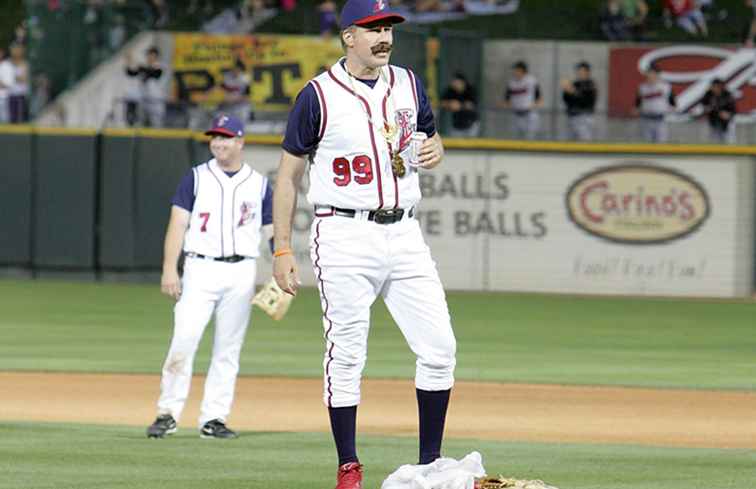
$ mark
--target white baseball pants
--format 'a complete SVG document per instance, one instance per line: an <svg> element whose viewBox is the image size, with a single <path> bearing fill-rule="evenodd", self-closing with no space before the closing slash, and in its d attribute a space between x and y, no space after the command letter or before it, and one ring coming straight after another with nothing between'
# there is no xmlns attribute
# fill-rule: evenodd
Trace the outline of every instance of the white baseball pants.
<svg viewBox="0 0 756 489"><path fill-rule="evenodd" d="M370 323L370 308L378 295L382 296L389 311L417 358L415 382L417 388L430 391L448 390L453 386L456 348L456 342L452 328L444 291L428 247L424 241L419 224L415 219L407 218L392 224L380 224L357 218L333 216L314 219L311 231L311 256L321 299L326 345L324 360L324 403L330 407L354 406L360 403L360 382L367 355L367 342Z"/></svg>
<svg viewBox="0 0 756 489"><path fill-rule="evenodd" d="M174 333L162 371L161 390L158 406L158 414L171 414L178 422L190 390L194 357L206 326L215 311L215 328L211 360L205 384L205 389L200 411L199 426L215 418L225 421L230 412L234 396L235 384L239 368L239 358L249 319L251 307L250 301L254 292L256 260L248 259L235 263L229 263L187 257L182 280L182 294L174 309Z"/></svg>
<svg viewBox="0 0 756 489"><path fill-rule="evenodd" d="M736 144L736 130L734 122L730 122L726 128L716 127L709 125L709 137L710 141L716 144Z"/></svg>
<svg viewBox="0 0 756 489"><path fill-rule="evenodd" d="M667 123L664 119L650 118L641 116L641 120L640 120L642 136L646 141L656 143L665 143L668 139L668 130Z"/></svg>
<svg viewBox="0 0 756 489"><path fill-rule="evenodd" d="M515 130L517 138L531 140L537 138L538 131L540 130L540 118L538 113L533 110L520 113L515 112L514 119Z"/></svg>
<svg viewBox="0 0 756 489"><path fill-rule="evenodd" d="M590 141L593 139L594 119L593 115L589 114L578 114L576 115L568 116L568 126L570 139L580 141Z"/></svg>

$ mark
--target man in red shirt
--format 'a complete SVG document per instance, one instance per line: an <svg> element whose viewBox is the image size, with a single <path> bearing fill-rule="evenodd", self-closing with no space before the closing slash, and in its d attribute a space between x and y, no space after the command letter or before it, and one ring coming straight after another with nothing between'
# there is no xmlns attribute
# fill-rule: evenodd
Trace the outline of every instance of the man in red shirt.
<svg viewBox="0 0 756 489"><path fill-rule="evenodd" d="M665 25L669 28L674 20L677 25L690 34L695 35L707 36L708 32L705 18L694 0L664 0L664 5L663 12L665 21Z"/></svg>

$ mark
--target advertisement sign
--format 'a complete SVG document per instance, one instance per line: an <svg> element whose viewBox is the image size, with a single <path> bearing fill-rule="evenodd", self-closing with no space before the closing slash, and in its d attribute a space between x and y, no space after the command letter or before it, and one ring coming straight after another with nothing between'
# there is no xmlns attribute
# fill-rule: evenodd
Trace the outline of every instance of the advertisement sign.
<svg viewBox="0 0 756 489"><path fill-rule="evenodd" d="M233 35L227 36L190 33L175 34L175 46L173 55L174 95L178 98L197 103L218 104L222 99L223 94L220 88L224 71L232 69L237 59L242 61L251 81L251 101L255 110L272 111L287 111L306 82L332 65L343 55L338 39L324 40L318 37L265 35Z"/></svg>
<svg viewBox="0 0 756 489"><path fill-rule="evenodd" d="M602 294L731 297L749 295L751 290L753 249L753 163L750 157L656 155L643 157L626 155L522 153L447 150L443 164L419 175L423 197L416 214L446 289ZM313 286L314 278L309 258L309 235L312 211L305 198L307 183L301 187L294 221L293 242L303 284ZM271 146L249 146L244 150L255 168L274 180L281 149ZM271 261L269 252L260 257L258 281L270 278Z"/></svg>
<svg viewBox="0 0 756 489"><path fill-rule="evenodd" d="M644 72L653 64L661 68L661 78L672 84L673 90L677 98L677 112L696 115L701 112L700 101L709 88L713 79L722 79L737 101L737 109L739 113L756 111L756 49L737 47L720 47L686 45L659 47L614 47L610 49L609 86L609 112L611 116L628 116L633 108L638 87L644 80Z"/></svg>
<svg viewBox="0 0 756 489"><path fill-rule="evenodd" d="M448 151L442 165L422 175L423 193L419 217L446 287L459 289L601 294L732 297L750 293L752 240L752 163L749 157L648 156L642 158L626 155L520 153Z"/></svg>
<svg viewBox="0 0 756 489"><path fill-rule="evenodd" d="M691 178L676 171L651 164L629 163L595 170L574 182L567 191L566 204L569 217L580 228L590 234L613 242L633 244L657 244L681 238L698 229L709 216L710 204L705 189Z"/></svg>

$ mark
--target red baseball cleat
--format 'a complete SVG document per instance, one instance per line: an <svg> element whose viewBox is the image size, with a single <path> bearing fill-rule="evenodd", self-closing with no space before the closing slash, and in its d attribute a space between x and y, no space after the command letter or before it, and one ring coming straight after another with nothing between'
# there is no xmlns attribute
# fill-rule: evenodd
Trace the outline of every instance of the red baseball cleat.
<svg viewBox="0 0 756 489"><path fill-rule="evenodd" d="M335 489L362 489L362 465L356 462L352 462L340 466L337 473L337 484Z"/></svg>

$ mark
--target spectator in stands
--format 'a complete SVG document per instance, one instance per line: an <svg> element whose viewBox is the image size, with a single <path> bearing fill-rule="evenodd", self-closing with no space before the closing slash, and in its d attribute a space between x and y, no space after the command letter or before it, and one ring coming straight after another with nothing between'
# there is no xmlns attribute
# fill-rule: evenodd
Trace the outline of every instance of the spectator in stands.
<svg viewBox="0 0 756 489"><path fill-rule="evenodd" d="M643 41L646 37L646 25L649 7L645 0L622 0L621 6L621 10L626 22L626 27L633 39L637 41Z"/></svg>
<svg viewBox="0 0 756 489"><path fill-rule="evenodd" d="M322 0L318 6L319 27L320 33L323 38L330 38L334 33L338 31L337 10L337 6L334 0Z"/></svg>
<svg viewBox="0 0 756 489"><path fill-rule="evenodd" d="M707 115L710 132L710 140L716 143L733 144L735 141L735 123L734 119L736 112L736 103L734 98L722 79L715 79L701 101L705 114Z"/></svg>
<svg viewBox="0 0 756 489"><path fill-rule="evenodd" d="M39 115L49 102L51 98L51 85L49 77L45 73L40 73L34 77L32 94L30 98L29 107L31 117L35 117Z"/></svg>
<svg viewBox="0 0 756 489"><path fill-rule="evenodd" d="M12 44L9 49L10 55L8 59L2 62L3 66L1 70L3 79L2 83L7 86L8 94L8 110L10 123L20 123L27 122L29 118L28 95L29 97L29 68L25 53L25 48L19 44Z"/></svg>
<svg viewBox="0 0 756 489"><path fill-rule="evenodd" d="M535 139L540 128L540 121L536 109L542 106L543 102L540 87L536 78L528 72L528 64L521 60L512 65L512 78L508 81L504 95L504 100L499 101L497 105L501 108L510 109L514 112L514 127L517 138Z"/></svg>
<svg viewBox="0 0 756 489"><path fill-rule="evenodd" d="M754 47L754 40L756 37L756 0L744 0L747 6L751 7L752 11L752 15L748 30L747 36L744 44L748 47Z"/></svg>
<svg viewBox="0 0 756 489"><path fill-rule="evenodd" d="M700 9L695 0L664 0L663 14L666 27L671 28L673 21L681 28L693 36L700 35L704 37L708 36L708 31L706 21Z"/></svg>
<svg viewBox="0 0 756 489"><path fill-rule="evenodd" d="M127 102L127 121L130 126L137 124L149 125L151 127L163 127L166 108L165 102L164 71L159 59L160 55L159 49L153 45L146 52L146 63L139 65L135 64L131 53L126 54L126 76L139 80L140 84L135 94L131 94L130 98Z"/></svg>
<svg viewBox="0 0 756 489"><path fill-rule="evenodd" d="M669 83L661 79L659 66L651 65L646 72L646 79L639 87L637 92L634 113L640 117L641 129L642 136L650 142L666 142L668 137L668 130L665 116L674 111L676 100Z"/></svg>
<svg viewBox="0 0 756 489"><path fill-rule="evenodd" d="M230 70L224 71L221 86L223 93L223 100L217 110L234 116L244 123L249 122L251 115L251 102L250 98L251 80L250 74L246 72L246 67L242 60L237 58L233 66Z"/></svg>
<svg viewBox="0 0 756 489"><path fill-rule="evenodd" d="M281 9L285 12L289 12L293 11L296 7L296 0L280 0L279 2Z"/></svg>
<svg viewBox="0 0 756 489"><path fill-rule="evenodd" d="M628 20L624 14L619 0L608 0L600 12L599 18L601 30L605 38L610 41L625 41L630 39L630 35L628 25Z"/></svg>
<svg viewBox="0 0 756 489"><path fill-rule="evenodd" d="M170 19L169 14L169 10L166 0L149 0L149 7L150 7L153 19L153 27L158 29L163 28L168 24Z"/></svg>
<svg viewBox="0 0 756 489"><path fill-rule="evenodd" d="M443 109L451 113L452 117L452 127L449 133L449 137L474 137L478 136L479 130L477 107L477 99L474 87L469 82L463 73L457 71L443 95L441 102Z"/></svg>
<svg viewBox="0 0 756 489"><path fill-rule="evenodd" d="M441 0L418 0L415 2L415 11L419 13L426 12L432 12L441 11L442 9Z"/></svg>
<svg viewBox="0 0 756 489"><path fill-rule="evenodd" d="M13 71L11 62L6 59L6 50L2 47L0 47L0 124L6 124L10 121L9 110L9 91L13 78Z"/></svg>
<svg viewBox="0 0 756 489"><path fill-rule="evenodd" d="M589 62L582 61L576 65L576 80L563 79L561 83L562 96L567 108L569 137L574 140L583 141L589 141L593 139L595 106L597 98L597 88L591 76L591 68Z"/></svg>
<svg viewBox="0 0 756 489"><path fill-rule="evenodd" d="M26 21L22 21L14 30L14 34L10 44L19 44L23 46L27 45L28 34L27 25Z"/></svg>
<svg viewBox="0 0 756 489"><path fill-rule="evenodd" d="M116 14L113 18L113 25L110 29L107 38L108 46L110 51L114 52L120 49L126 41L127 36L126 21L126 17L122 14Z"/></svg>
<svg viewBox="0 0 756 489"><path fill-rule="evenodd" d="M240 11L239 21L244 27L242 32L253 32L256 28L259 25L277 13L275 9L271 9L267 7L264 0L246 0Z"/></svg>

